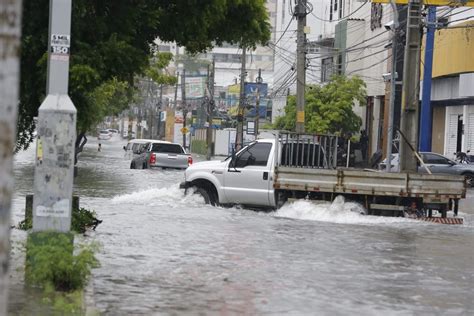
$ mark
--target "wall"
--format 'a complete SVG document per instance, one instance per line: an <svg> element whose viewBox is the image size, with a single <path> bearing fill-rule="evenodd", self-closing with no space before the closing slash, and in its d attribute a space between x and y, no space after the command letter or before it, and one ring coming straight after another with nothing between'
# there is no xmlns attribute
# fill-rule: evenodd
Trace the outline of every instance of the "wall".
<svg viewBox="0 0 474 316"><path fill-rule="evenodd" d="M444 107L433 107L433 119L432 140L432 151L437 153L444 154L444 136L445 130L446 108Z"/></svg>

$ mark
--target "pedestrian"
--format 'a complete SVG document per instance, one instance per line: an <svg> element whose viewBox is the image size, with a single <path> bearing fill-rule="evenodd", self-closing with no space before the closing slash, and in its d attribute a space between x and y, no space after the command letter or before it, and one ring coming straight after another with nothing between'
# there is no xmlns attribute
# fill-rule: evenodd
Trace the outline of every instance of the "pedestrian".
<svg viewBox="0 0 474 316"><path fill-rule="evenodd" d="M364 162L367 158L368 160L368 148L369 138L366 132L366 130L361 130L360 142L360 146L362 153L362 155Z"/></svg>
<svg viewBox="0 0 474 316"><path fill-rule="evenodd" d="M98 150L100 153L101 149L101 143L99 143L98 146Z"/></svg>

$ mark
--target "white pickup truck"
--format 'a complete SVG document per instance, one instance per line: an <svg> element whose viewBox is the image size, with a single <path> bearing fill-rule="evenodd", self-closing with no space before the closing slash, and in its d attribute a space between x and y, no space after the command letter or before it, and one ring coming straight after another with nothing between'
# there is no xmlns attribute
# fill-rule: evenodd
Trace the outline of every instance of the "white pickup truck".
<svg viewBox="0 0 474 316"><path fill-rule="evenodd" d="M207 203L214 205L238 204L246 206L268 209L277 209L290 198L301 198L331 201L338 195L343 195L349 200L360 202L371 215L431 217L434 209L445 219L447 212L452 210L457 215L458 201L466 195L466 180L460 176L435 175L412 173L388 173L379 171L337 167L337 137L312 135L279 134L273 139L260 139L250 144L235 154L221 161L208 161L195 163L185 171L185 181L179 186L184 189L194 188L194 192L201 195Z"/></svg>

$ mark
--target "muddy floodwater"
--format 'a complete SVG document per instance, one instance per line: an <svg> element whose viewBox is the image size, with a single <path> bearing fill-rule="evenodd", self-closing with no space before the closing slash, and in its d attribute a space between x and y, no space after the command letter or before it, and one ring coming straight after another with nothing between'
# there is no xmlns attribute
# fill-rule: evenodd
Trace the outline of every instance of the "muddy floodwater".
<svg viewBox="0 0 474 316"><path fill-rule="evenodd" d="M75 194L80 196L80 206L95 210L103 223L83 238L100 242L101 246L98 256L101 266L93 271L91 282L95 307L104 315L354 315L474 315L474 193L470 190L468 199L462 203L460 214L466 222L460 226L425 223L407 219L364 216L350 210L359 206L347 201L328 205L316 205L303 200L286 206L277 212L265 213L239 208L223 208L207 206L196 196L184 196L178 185L183 179L183 170L131 170L122 148L125 143L118 136L108 141L102 141L102 151L98 151L97 139L90 139L78 162L79 174L75 181ZM12 225L23 219L25 195L32 192L34 148L18 154L15 159L15 194L13 206ZM10 306L13 315L23 303L20 292L13 283ZM12 241L14 245L26 237L24 232L12 229ZM195 162L204 158L194 156Z"/></svg>

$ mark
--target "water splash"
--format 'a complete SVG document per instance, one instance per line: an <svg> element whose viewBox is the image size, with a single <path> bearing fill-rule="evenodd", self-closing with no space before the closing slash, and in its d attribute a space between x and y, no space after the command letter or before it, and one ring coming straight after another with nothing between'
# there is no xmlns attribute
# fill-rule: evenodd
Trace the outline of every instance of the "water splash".
<svg viewBox="0 0 474 316"><path fill-rule="evenodd" d="M343 196L337 196L335 200L331 203L327 202L319 203L317 204L311 201L305 200L300 200L286 204L277 211L274 216L295 219L319 221L346 224L372 224L399 223L421 223L409 219L398 217L392 217L370 216L364 215L366 212L365 208L360 204L353 202L346 202Z"/></svg>
<svg viewBox="0 0 474 316"><path fill-rule="evenodd" d="M151 206L160 204L183 205L197 205L204 204L203 200L200 196L191 194L193 193L191 192L185 195L181 189L180 189L178 184L173 184L168 187L162 188L151 188L144 190L137 191L132 193L116 196L111 201L112 204L124 204L145 205L149 205Z"/></svg>

